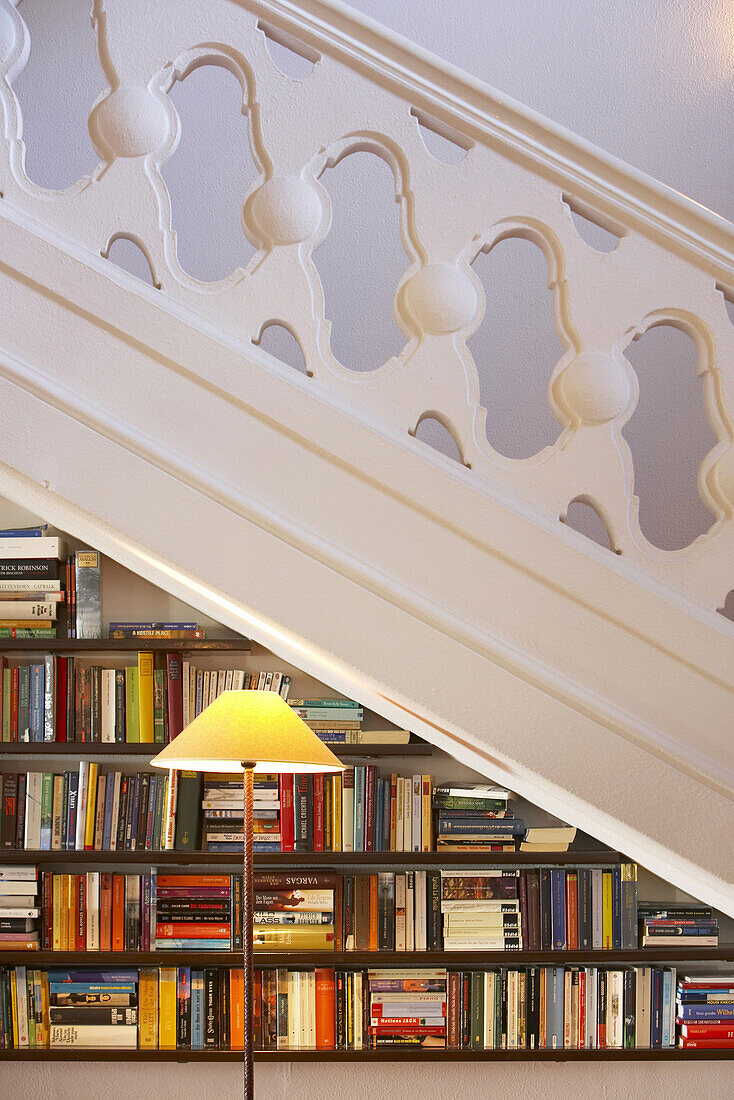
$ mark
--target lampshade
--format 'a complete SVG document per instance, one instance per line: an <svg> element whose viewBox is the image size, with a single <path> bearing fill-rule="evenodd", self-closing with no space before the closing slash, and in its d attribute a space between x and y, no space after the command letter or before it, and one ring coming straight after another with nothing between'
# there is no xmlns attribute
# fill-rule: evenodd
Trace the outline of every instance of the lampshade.
<svg viewBox="0 0 734 1100"><path fill-rule="evenodd" d="M344 766L329 749L278 694L271 691L236 690L223 692L150 762L155 766L170 769L237 773L242 771L242 762L254 764L255 770L273 772L332 772L344 770Z"/></svg>

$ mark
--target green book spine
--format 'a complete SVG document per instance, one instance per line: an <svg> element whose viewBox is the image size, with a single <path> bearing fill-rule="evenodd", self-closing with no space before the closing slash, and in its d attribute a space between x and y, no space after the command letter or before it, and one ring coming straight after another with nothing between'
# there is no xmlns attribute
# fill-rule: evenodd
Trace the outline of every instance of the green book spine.
<svg viewBox="0 0 734 1100"><path fill-rule="evenodd" d="M136 666L130 666L125 668L126 708L126 742L131 743L140 743L139 708L138 675L138 670Z"/></svg>
<svg viewBox="0 0 734 1100"><path fill-rule="evenodd" d="M11 670L7 668L3 672L3 684L2 684L3 698L2 741L9 743L11 739L11 735L10 731L11 725Z"/></svg>
<svg viewBox="0 0 734 1100"><path fill-rule="evenodd" d="M52 828L53 788L54 775L51 773L43 773L41 797L41 811L40 844L41 850L47 851L51 850Z"/></svg>
<svg viewBox="0 0 734 1100"><path fill-rule="evenodd" d="M200 847L202 815L201 806L203 792L203 773L190 771L179 771L179 777L175 827L175 849L185 851L198 851Z"/></svg>
<svg viewBox="0 0 734 1100"><path fill-rule="evenodd" d="M472 972L470 991L471 1003L470 1050L483 1050L484 1042L484 1002L483 972Z"/></svg>
<svg viewBox="0 0 734 1100"><path fill-rule="evenodd" d="M165 710L166 676L165 670L160 668L154 668L154 742L157 744L165 744Z"/></svg>
<svg viewBox="0 0 734 1100"><path fill-rule="evenodd" d="M154 810L153 839L153 850L161 850L161 837L163 822L164 809L166 802L166 791L168 779L167 775L161 774L159 778L156 794L156 802Z"/></svg>
<svg viewBox="0 0 734 1100"><path fill-rule="evenodd" d="M18 680L18 734L17 741L27 743L30 739L30 670L29 666L20 666Z"/></svg>

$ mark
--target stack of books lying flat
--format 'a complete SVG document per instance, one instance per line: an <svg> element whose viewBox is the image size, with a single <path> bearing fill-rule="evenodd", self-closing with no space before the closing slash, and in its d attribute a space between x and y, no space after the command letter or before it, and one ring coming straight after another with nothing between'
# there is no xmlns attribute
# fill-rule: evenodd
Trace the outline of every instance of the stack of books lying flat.
<svg viewBox="0 0 734 1100"><path fill-rule="evenodd" d="M658 947L673 946L677 948L686 945L692 947L713 947L718 946L719 925L711 907L695 904L670 904L638 903L638 918L640 925L642 947Z"/></svg>
<svg viewBox="0 0 734 1100"><path fill-rule="evenodd" d="M524 852L567 852L576 835L576 827L564 826L538 827L527 828L523 840L519 849Z"/></svg>
<svg viewBox="0 0 734 1100"><path fill-rule="evenodd" d="M508 805L510 792L501 787L475 786L436 787L433 796L433 807L436 814L436 845L438 850L455 851L515 851L515 838L522 836L525 831L524 822L516 818Z"/></svg>
<svg viewBox="0 0 734 1100"><path fill-rule="evenodd" d="M321 741L337 744L359 743L364 713L363 707L357 701L346 699L323 698L321 699L288 699L289 704L295 712L316 734Z"/></svg>
<svg viewBox="0 0 734 1100"><path fill-rule="evenodd" d="M57 612L64 599L59 573L60 561L66 557L67 549L63 539L46 536L46 525L22 529L0 531L0 638L27 638L52 639L58 637Z"/></svg>
<svg viewBox="0 0 734 1100"><path fill-rule="evenodd" d="M734 1049L734 974L721 973L714 975L688 975L678 982L676 1008L678 1031L678 1045L685 1049Z"/></svg>
<svg viewBox="0 0 734 1100"><path fill-rule="evenodd" d="M138 1017L137 998L138 970L114 971L48 970L48 1009L49 1045L51 1049L74 1047L79 1048L99 1048L136 1049L138 1040ZM45 1045L36 1041L35 1046Z"/></svg>
<svg viewBox="0 0 734 1100"><path fill-rule="evenodd" d="M522 934L517 872L500 870L441 870L441 910L443 918L444 950L520 950L522 946Z"/></svg>
<svg viewBox="0 0 734 1100"><path fill-rule="evenodd" d="M338 877L334 872L281 873L264 871L255 873L255 912L253 926L253 942L255 950L271 951L334 950L335 944L336 906L335 902Z"/></svg>
<svg viewBox="0 0 734 1100"><path fill-rule="evenodd" d="M41 912L38 902L37 869L32 867L0 866L0 950L30 951L39 949L39 932Z"/></svg>
<svg viewBox="0 0 734 1100"><path fill-rule="evenodd" d="M241 912L242 896L242 885L240 876L158 874L155 881L156 898L155 903L155 950L171 950L229 951L235 947L231 914Z"/></svg>
<svg viewBox="0 0 734 1100"><path fill-rule="evenodd" d="M241 853L243 849L243 790L241 780L226 776L207 774L201 803L204 820L204 837L206 849L212 852L227 853ZM279 776L275 773L256 773L254 780L253 826L254 830L254 851L261 853L277 852L281 850Z"/></svg>
<svg viewBox="0 0 734 1100"><path fill-rule="evenodd" d="M386 1046L446 1048L447 988L447 971L439 969L409 970L368 970L368 976L370 1021L368 1031L370 1047L379 1049Z"/></svg>

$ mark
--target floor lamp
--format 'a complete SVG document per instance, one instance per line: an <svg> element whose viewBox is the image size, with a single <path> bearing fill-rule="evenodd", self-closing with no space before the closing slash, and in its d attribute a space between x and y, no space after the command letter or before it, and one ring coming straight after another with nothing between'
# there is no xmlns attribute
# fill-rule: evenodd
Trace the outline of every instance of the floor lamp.
<svg viewBox="0 0 734 1100"><path fill-rule="evenodd" d="M197 717L150 762L155 766L173 770L238 773L243 775L243 954L244 976L244 1100L254 1100L253 1018L253 924L254 902L253 857L253 771L297 773L343 771L344 767L329 749L276 692L240 690L224 692Z"/></svg>

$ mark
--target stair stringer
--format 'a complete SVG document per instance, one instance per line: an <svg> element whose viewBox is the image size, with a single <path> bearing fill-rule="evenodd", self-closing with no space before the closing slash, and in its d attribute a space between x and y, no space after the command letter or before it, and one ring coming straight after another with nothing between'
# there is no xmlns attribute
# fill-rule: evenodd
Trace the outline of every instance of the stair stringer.
<svg viewBox="0 0 734 1100"><path fill-rule="evenodd" d="M4 311L0 351L0 492L79 536L145 577L398 723L406 724L462 761L635 858L664 878L734 916L734 765L730 744L734 635L733 625L658 584L629 563L500 491L254 348L237 348L220 333L177 312L121 274L111 277L19 224L6 222L0 284Z"/></svg>

